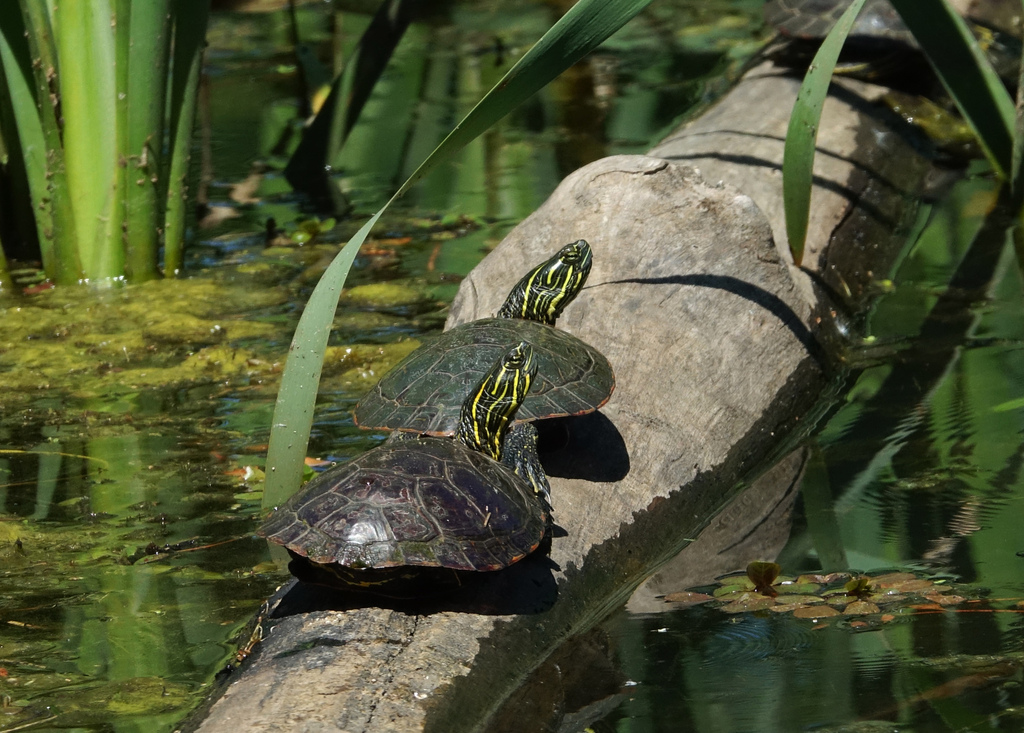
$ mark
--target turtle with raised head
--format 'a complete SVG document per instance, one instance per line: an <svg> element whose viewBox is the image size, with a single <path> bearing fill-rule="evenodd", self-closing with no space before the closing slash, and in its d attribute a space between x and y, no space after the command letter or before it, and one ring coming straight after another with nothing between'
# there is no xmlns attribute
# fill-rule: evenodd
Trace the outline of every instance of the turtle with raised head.
<svg viewBox="0 0 1024 733"><path fill-rule="evenodd" d="M257 533L286 548L293 558L290 569L300 580L399 597L414 596L434 588L461 584L468 574L504 569L537 549L548 527L547 505L530 484L501 461L506 448L505 437L537 371L536 359L530 344L520 342L501 355L462 403L454 437L436 437L398 432L379 447L317 476L271 515Z"/></svg>
<svg viewBox="0 0 1024 733"><path fill-rule="evenodd" d="M460 408L474 385L508 347L521 341L531 344L539 375L516 416L518 422L589 413L601 407L611 396L615 382L611 366L601 353L576 337L553 327L557 318L583 287L591 268L592 254L589 244L582 239L562 247L559 252L524 275L508 295L496 318L483 319L456 326L415 351L394 367L358 403L354 411L355 423L366 429L395 430L434 435L453 435L459 427ZM516 441L517 469L543 493L547 493L547 481L530 440L534 430L517 426L511 434Z"/></svg>

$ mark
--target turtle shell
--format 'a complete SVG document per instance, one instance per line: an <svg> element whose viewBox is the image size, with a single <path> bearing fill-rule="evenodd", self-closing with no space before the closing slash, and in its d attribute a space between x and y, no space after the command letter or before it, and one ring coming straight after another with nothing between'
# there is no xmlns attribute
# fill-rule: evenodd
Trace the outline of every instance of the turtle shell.
<svg viewBox="0 0 1024 733"><path fill-rule="evenodd" d="M494 571L513 564L537 548L547 528L547 513L529 485L506 467L454 440L398 433L381 446L316 477L268 518L257 533L318 566L326 566L348 583L362 571L402 567L443 568L460 571Z"/></svg>
<svg viewBox="0 0 1024 733"><path fill-rule="evenodd" d="M824 38L838 19L850 4L850 0L769 0L764 7L764 20L788 37L809 40L820 40ZM907 44L914 44L913 37L892 5L886 0L867 0L857 18L849 35L849 42L856 42L860 39L874 39L892 41Z"/></svg>
<svg viewBox="0 0 1024 733"><path fill-rule="evenodd" d="M387 373L355 407L355 422L362 428L402 430L433 435L452 435L456 431L462 405L472 388L511 345L523 340L531 344L538 367L532 387L516 414L517 422L589 413L605 404L614 390L614 374L606 358L594 348L572 335L548 325L517 319L493 318L474 321L451 329L412 353Z"/></svg>

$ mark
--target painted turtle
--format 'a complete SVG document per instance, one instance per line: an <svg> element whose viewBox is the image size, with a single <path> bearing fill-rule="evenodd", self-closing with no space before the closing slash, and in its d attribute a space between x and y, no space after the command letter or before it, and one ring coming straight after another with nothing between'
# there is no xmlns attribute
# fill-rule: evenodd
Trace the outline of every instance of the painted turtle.
<svg viewBox="0 0 1024 733"><path fill-rule="evenodd" d="M790 38L820 42L850 4L852 0L769 0L764 7L764 15L766 23L778 29L781 34ZM912 35L888 0L867 0L858 16L848 37L848 42L855 42L859 39L871 39L916 45Z"/></svg>
<svg viewBox="0 0 1024 733"><path fill-rule="evenodd" d="M884 77L890 84L896 79L913 88L924 87L918 91L932 91L919 76L933 77L917 41L889 0L866 0L845 42L837 71L848 75L872 78ZM809 61L826 35L850 4L852 0L768 0L764 7L764 17L767 24L776 28L788 44L768 49L767 54L776 62L804 65ZM969 17L968 22L989 62L1009 85L1016 84L1020 47L1016 30L1009 33L991 24L1000 17L998 12L981 18L989 8L978 6L971 8L970 14L981 11L980 17Z"/></svg>
<svg viewBox="0 0 1024 733"><path fill-rule="evenodd" d="M866 78L890 77L897 75L916 79L927 72L928 67L913 36L888 0L867 0L845 42L836 71L841 74ZM806 66L829 31L852 0L769 0L764 7L765 22L777 29L784 43L769 47L767 54L772 60L783 65Z"/></svg>
<svg viewBox="0 0 1024 733"><path fill-rule="evenodd" d="M598 409L609 399L614 388L614 376L610 364L600 352L574 336L553 327L554 320L582 288L590 269L592 256L588 243L581 239L562 248L555 256L529 271L512 290L495 318L478 320L455 327L412 353L386 374L354 408L355 423L366 429L399 430L432 435L455 434L462 405L472 386L510 345L523 340L532 346L539 371L534 386L516 415L519 422L587 413Z"/></svg>
<svg viewBox="0 0 1024 733"><path fill-rule="evenodd" d="M537 370L530 344L518 343L498 360L463 402L459 428L452 439L396 432L385 444L316 477L268 518L257 534L286 547L294 559L289 569L301 580L401 597L420 594L427 588L463 582L462 574L496 570L509 566L538 548L548 524L547 508L528 483L502 463L505 436Z"/></svg>

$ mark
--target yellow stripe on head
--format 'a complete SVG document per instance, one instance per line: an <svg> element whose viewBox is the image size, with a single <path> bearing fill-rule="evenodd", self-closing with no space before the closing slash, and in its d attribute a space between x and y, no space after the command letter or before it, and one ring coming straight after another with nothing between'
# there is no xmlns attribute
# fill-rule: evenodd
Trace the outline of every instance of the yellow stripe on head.
<svg viewBox="0 0 1024 733"><path fill-rule="evenodd" d="M523 277L512 290L498 313L499 317L528 319L553 325L563 309L573 300L585 283L592 264L592 252L588 243L582 239L565 246L553 257L534 268Z"/></svg>
<svg viewBox="0 0 1024 733"><path fill-rule="evenodd" d="M506 353L492 368L472 391L464 403L460 416L457 438L470 447L486 453L496 460L500 460L501 447L507 430L531 385L536 369L532 347L527 342L521 342Z"/></svg>

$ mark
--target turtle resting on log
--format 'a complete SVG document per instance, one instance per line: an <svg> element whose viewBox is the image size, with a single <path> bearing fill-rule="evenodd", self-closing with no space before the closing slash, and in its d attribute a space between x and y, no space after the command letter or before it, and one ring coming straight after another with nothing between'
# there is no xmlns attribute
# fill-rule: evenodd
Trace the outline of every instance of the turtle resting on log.
<svg viewBox="0 0 1024 733"><path fill-rule="evenodd" d="M799 455L757 480L758 474L809 426L841 344L835 313L857 313L869 304L873 280L886 276L902 244L892 232L913 212L911 198L928 167L870 100L870 86L843 80L841 95L827 100L818 141L811 225L803 268L793 267L785 248L779 171L786 124L800 82L765 66L754 71L708 113L683 127L648 156L620 156L600 160L569 175L545 204L518 226L464 281L452 309L449 326L494 314L519 274L544 256L544 243L585 236L595 251L590 283L566 309L558 325L604 353L616 369L616 392L601 412L568 419L569 443L542 458L551 482L553 513L558 522L545 572L556 593L543 603L530 600L545 589L539 575L512 594L493 595L517 603L513 610L492 606L487 614L456 607L367 607L299 612L282 601L262 620L263 640L215 701L189 725L194 730L416 732L556 730L570 713L585 721L584 707L609 691L591 675L573 676L581 660L604 659L603 667L614 667L601 643L571 644L592 639L591 630L669 560L712 574L725 563L738 568L751 559L725 547L770 557L766 528L784 523L800 466ZM535 552L507 570L487 576L503 576L534 564ZM555 675L534 688L526 682L543 669ZM758 504L729 504L763 488ZM538 691L520 705L522 690ZM489 577L474 592L487 592Z"/></svg>
<svg viewBox="0 0 1024 733"><path fill-rule="evenodd" d="M257 533L290 551L292 572L299 580L396 597L416 597L468 582L474 573L504 569L536 550L545 533L548 518L542 495L526 480L501 463L505 436L537 373L532 346L522 341L499 358L465 398L455 438L442 438L398 432L383 445L317 476L270 516Z"/></svg>
<svg viewBox="0 0 1024 733"><path fill-rule="evenodd" d="M533 484L536 491L550 501L548 481L535 454L536 432L522 422L594 412L609 400L614 388L614 375L606 357L577 337L553 327L562 310L579 294L592 268L592 252L588 243L581 239L564 246L553 256L530 269L511 290L497 312L499 317L479 319L449 330L413 352L391 369L357 404L353 416L357 425L368 429L405 431L431 435L453 435L463 427L464 405L474 383L509 346L521 341L531 344L537 363L537 378L516 414L518 422L508 434L516 449L508 451L504 462Z"/></svg>

